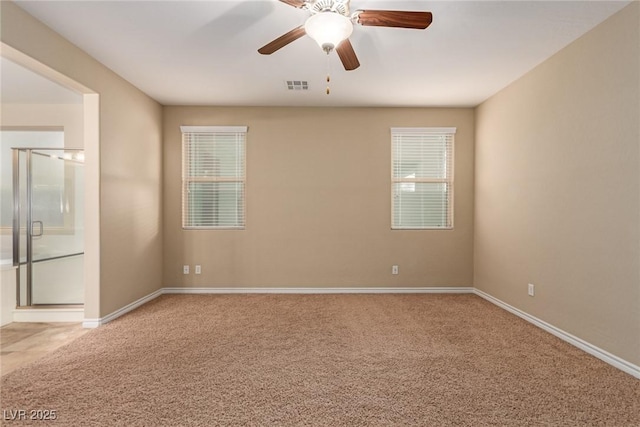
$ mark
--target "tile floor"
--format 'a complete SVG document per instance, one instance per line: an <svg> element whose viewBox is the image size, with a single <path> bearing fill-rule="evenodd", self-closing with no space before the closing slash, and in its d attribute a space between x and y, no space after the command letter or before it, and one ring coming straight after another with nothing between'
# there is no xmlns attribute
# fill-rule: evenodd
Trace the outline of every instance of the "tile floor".
<svg viewBox="0 0 640 427"><path fill-rule="evenodd" d="M82 323L19 323L15 322L4 326L0 328L0 374L4 375L18 368L34 361L81 336L90 330L82 328Z"/></svg>

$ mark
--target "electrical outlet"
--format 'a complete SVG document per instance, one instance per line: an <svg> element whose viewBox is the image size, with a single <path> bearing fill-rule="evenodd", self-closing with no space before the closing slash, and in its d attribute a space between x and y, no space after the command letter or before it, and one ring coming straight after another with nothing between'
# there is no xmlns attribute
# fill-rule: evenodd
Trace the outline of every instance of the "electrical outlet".
<svg viewBox="0 0 640 427"><path fill-rule="evenodd" d="M394 275L398 275L399 273L399 269L398 265L393 265L392 268L392 274Z"/></svg>
<svg viewBox="0 0 640 427"><path fill-rule="evenodd" d="M528 295L533 297L535 293L534 284L528 284Z"/></svg>
<svg viewBox="0 0 640 427"><path fill-rule="evenodd" d="M183 273L184 275L188 275L190 270L189 265L183 265Z"/></svg>
<svg viewBox="0 0 640 427"><path fill-rule="evenodd" d="M195 265L195 274L197 275L201 274L201 265Z"/></svg>

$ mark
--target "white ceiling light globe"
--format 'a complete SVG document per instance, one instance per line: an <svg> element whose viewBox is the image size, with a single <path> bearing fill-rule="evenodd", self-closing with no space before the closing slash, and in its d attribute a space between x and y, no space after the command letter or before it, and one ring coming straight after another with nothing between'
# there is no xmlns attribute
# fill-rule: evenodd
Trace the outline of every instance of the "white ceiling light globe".
<svg viewBox="0 0 640 427"><path fill-rule="evenodd" d="M327 11L315 14L308 18L305 24L305 30L308 35L317 42L322 49L327 52L337 47L339 43L348 38L351 34L353 30L353 25L349 18L335 12Z"/></svg>

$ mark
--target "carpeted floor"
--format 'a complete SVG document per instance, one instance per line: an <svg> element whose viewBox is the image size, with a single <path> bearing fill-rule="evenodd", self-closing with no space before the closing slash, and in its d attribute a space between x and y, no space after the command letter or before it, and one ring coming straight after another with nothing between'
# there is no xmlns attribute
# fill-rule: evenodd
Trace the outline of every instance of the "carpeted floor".
<svg viewBox="0 0 640 427"><path fill-rule="evenodd" d="M56 410L56 425L100 426L255 425L384 426L493 425L567 425L640 426L640 381L594 358L474 295L386 295L164 295L131 313L89 333L40 360L2 377L1 404L4 421L16 410ZM39 421L20 421L16 425L49 425Z"/></svg>

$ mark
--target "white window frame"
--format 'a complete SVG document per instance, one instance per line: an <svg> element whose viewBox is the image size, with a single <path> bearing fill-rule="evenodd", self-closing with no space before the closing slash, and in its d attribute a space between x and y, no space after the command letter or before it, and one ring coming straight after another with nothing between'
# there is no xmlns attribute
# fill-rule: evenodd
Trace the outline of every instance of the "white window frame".
<svg viewBox="0 0 640 427"><path fill-rule="evenodd" d="M426 127L422 128L414 127L391 127L391 230L442 230L453 229L454 225L454 165L455 141L456 127ZM446 162L445 171L445 176L441 178L416 178L415 173L405 177L398 177L394 176L394 170L396 158L397 146L400 143L403 136L412 137L423 137L442 136L446 138L445 155ZM418 183L439 183L446 184L447 188L447 196L446 217L445 224L438 226L431 226L425 225L421 226L411 225L406 226L401 224L395 216L396 208L396 200L399 200L400 195L396 193L396 187L400 188L399 192L414 192Z"/></svg>
<svg viewBox="0 0 640 427"><path fill-rule="evenodd" d="M248 126L180 126L182 137L182 228L190 230L205 229L244 229L246 224L246 134L248 130ZM241 175L230 177L221 176L201 177L191 177L189 171L190 163L187 154L187 137L194 134L237 134L242 136L242 160ZM242 189L241 193L242 201L242 212L239 222L233 225L194 225L190 223L189 204L189 183L196 182L240 183Z"/></svg>

